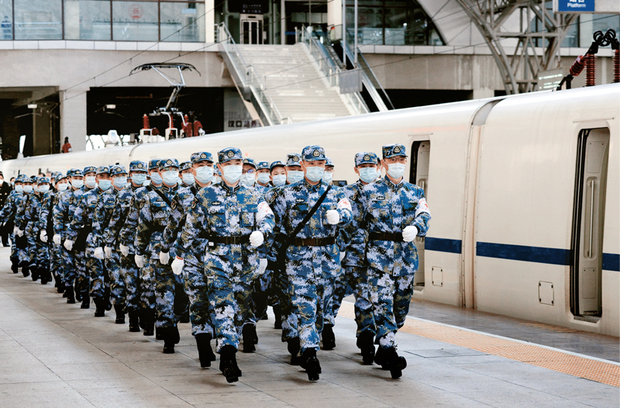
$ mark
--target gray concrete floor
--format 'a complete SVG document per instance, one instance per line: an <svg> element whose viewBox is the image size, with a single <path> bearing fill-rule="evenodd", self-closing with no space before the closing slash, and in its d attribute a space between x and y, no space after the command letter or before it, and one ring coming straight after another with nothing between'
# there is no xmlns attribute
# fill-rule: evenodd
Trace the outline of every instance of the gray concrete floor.
<svg viewBox="0 0 620 408"><path fill-rule="evenodd" d="M259 343L255 354L237 354L243 375L238 383L228 384L217 368L201 369L198 364L196 347L187 324L181 324L181 341L174 355L162 355L162 343L138 333L128 333L126 325L114 325L114 312L103 318L92 318L93 309L83 310L77 305L67 305L50 284L45 286L9 272L8 249L0 247L0 408L11 407L229 407L385 407L441 406L452 407L620 407L620 389L549 370L441 342L403 333L398 334L399 352L407 358L409 365L400 380L394 380L377 366L363 366L354 339L355 323L339 316L336 327L337 349L318 353L324 373L318 382L310 383L302 369L289 365L285 344L280 342L278 331L272 329L273 319L259 322Z"/></svg>

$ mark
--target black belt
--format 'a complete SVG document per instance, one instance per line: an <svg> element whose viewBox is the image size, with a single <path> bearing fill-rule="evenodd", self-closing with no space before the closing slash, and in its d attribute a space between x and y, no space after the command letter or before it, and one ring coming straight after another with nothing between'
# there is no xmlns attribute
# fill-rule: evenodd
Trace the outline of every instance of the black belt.
<svg viewBox="0 0 620 408"><path fill-rule="evenodd" d="M243 235L241 236L210 236L204 237L210 242L221 244L225 244L229 245L234 244L241 244L248 243L250 235Z"/></svg>
<svg viewBox="0 0 620 408"><path fill-rule="evenodd" d="M300 238L295 238L292 243L292 245L297 246L320 246L333 245L336 241L334 237L329 237L325 238L308 238L304 239Z"/></svg>
<svg viewBox="0 0 620 408"><path fill-rule="evenodd" d="M388 233L370 232L369 235L369 240L374 241L386 241L403 242L403 238L402 233Z"/></svg>

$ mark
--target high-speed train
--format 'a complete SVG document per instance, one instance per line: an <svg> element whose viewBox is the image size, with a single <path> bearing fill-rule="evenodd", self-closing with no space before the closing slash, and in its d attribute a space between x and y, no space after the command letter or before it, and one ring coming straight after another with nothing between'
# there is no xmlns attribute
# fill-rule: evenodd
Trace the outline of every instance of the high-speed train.
<svg viewBox="0 0 620 408"><path fill-rule="evenodd" d="M288 152L300 152L305 145L316 144L323 146L336 165L336 178L352 182L356 179L353 157L358 151L373 151L379 154L383 144L402 143L408 148L410 167L405 177L424 188L432 215L428 236L417 240L421 263L415 278L415 298L620 337L620 153L620 83L555 92L543 92L392 111L316 122L267 127L150 144L0 162L5 179L19 172L34 174L41 170L61 170L89 165L128 164L130 160L170 157L187 160L192 152L204 150L215 153L226 146L240 147L245 155L260 161L284 160Z"/></svg>

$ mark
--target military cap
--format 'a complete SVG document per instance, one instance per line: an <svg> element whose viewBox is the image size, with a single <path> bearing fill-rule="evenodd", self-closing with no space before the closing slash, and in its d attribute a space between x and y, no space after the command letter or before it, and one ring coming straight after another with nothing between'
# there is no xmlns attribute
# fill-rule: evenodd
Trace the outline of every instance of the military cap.
<svg viewBox="0 0 620 408"><path fill-rule="evenodd" d="M287 156L286 166L301 166L301 155L300 155L296 153L289 153Z"/></svg>
<svg viewBox="0 0 620 408"><path fill-rule="evenodd" d="M24 174L20 174L16 177L15 182L23 183L26 176Z"/></svg>
<svg viewBox="0 0 620 408"><path fill-rule="evenodd" d="M394 144L390 145L387 145L382 147L383 158L389 158L398 156L402 156L407 157L405 147L401 144Z"/></svg>
<svg viewBox="0 0 620 408"><path fill-rule="evenodd" d="M68 177L69 176L66 176L60 172L59 171L56 177L53 178L55 178L55 182L59 182L57 181L62 180Z"/></svg>
<svg viewBox="0 0 620 408"><path fill-rule="evenodd" d="M52 171L52 178L54 178L56 180L60 179L64 177L62 173L58 171L54 171L53 173Z"/></svg>
<svg viewBox="0 0 620 408"><path fill-rule="evenodd" d="M179 164L177 159L173 158L167 158L169 159L164 159L160 160L159 165L160 170L167 168L173 167L178 169L179 168Z"/></svg>
<svg viewBox="0 0 620 408"><path fill-rule="evenodd" d="M96 173L97 175L102 174L110 174L110 167L106 166L99 166Z"/></svg>
<svg viewBox="0 0 620 408"><path fill-rule="evenodd" d="M302 154L303 160L307 161L311 161L326 160L325 152L323 148L317 145L310 145L312 146L307 146L303 149Z"/></svg>
<svg viewBox="0 0 620 408"><path fill-rule="evenodd" d="M86 166L83 171L83 174L89 173L94 172L92 173L97 173L97 168L94 166Z"/></svg>
<svg viewBox="0 0 620 408"><path fill-rule="evenodd" d="M256 166L257 170L267 169L270 169L270 165L269 162L264 161L262 161L258 163L257 164Z"/></svg>
<svg viewBox="0 0 620 408"><path fill-rule="evenodd" d="M271 172L274 168L279 166L283 167L286 165L280 161L275 161L271 163L269 167L269 168Z"/></svg>
<svg viewBox="0 0 620 408"><path fill-rule="evenodd" d="M355 166L357 167L362 164L377 164L378 162L378 158L376 154L372 152L360 152L355 154Z"/></svg>
<svg viewBox="0 0 620 408"><path fill-rule="evenodd" d="M159 159L155 158L157 159L152 159L149 161L148 168L149 172L151 170L156 170L160 168L160 160L162 159Z"/></svg>
<svg viewBox="0 0 620 408"><path fill-rule="evenodd" d="M38 177L37 180L37 184L50 183L50 179L47 177Z"/></svg>
<svg viewBox="0 0 620 408"><path fill-rule="evenodd" d="M185 171L191 169L191 163L190 161L187 161L180 163L179 170L181 171Z"/></svg>
<svg viewBox="0 0 620 408"><path fill-rule="evenodd" d="M200 152L195 152L190 155L190 162L192 162L193 163L196 158L200 155Z"/></svg>
<svg viewBox="0 0 620 408"><path fill-rule="evenodd" d="M133 172L134 171L147 171L147 164L143 161L138 160L134 160L130 162L129 166L129 170Z"/></svg>
<svg viewBox="0 0 620 408"><path fill-rule="evenodd" d="M124 166L120 165L115 165L110 167L110 176L112 177L123 174L127 174L127 172Z"/></svg>
<svg viewBox="0 0 620 408"><path fill-rule="evenodd" d="M71 168L67 173L67 177L72 177L77 176L82 177L83 175L83 174L82 170L75 168Z"/></svg>
<svg viewBox="0 0 620 408"><path fill-rule="evenodd" d="M191 160L192 164L195 163L206 161L212 163L214 162L213 155L209 152L197 152L193 154Z"/></svg>
<svg viewBox="0 0 620 408"><path fill-rule="evenodd" d="M326 167L328 166L335 167L331 158L330 157L326 157Z"/></svg>
<svg viewBox="0 0 620 408"><path fill-rule="evenodd" d="M37 181L37 177L35 176L29 176L31 177L26 176L24 182L27 183L36 183Z"/></svg>
<svg viewBox="0 0 620 408"><path fill-rule="evenodd" d="M228 147L218 152L218 157L219 163L223 163L227 162L231 160L237 160L235 159L243 160L243 158L241 150L235 147Z"/></svg>
<svg viewBox="0 0 620 408"><path fill-rule="evenodd" d="M249 158L244 158L243 160L243 164L247 164L253 166L255 169L256 167L256 165L253 159Z"/></svg>

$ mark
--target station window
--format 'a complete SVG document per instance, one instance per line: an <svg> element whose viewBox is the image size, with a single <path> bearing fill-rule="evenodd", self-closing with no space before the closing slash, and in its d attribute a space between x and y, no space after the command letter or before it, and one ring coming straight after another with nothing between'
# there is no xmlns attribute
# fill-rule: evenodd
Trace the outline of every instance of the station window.
<svg viewBox="0 0 620 408"><path fill-rule="evenodd" d="M16 40L55 40L62 39L63 35L62 18L62 0L14 0L13 6L15 23L14 34Z"/></svg>

